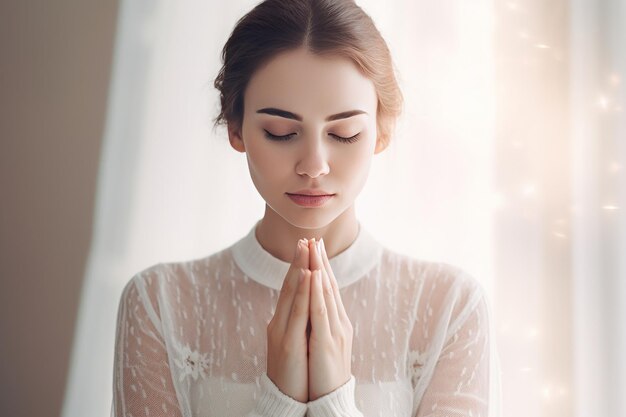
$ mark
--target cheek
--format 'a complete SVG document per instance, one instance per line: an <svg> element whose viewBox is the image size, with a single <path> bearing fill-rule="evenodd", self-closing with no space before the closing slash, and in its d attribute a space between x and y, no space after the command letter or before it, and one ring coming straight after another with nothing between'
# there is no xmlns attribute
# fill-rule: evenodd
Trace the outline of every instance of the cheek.
<svg viewBox="0 0 626 417"><path fill-rule="evenodd" d="M350 188L356 190L360 190L367 179L373 155L373 150L369 140L350 146L346 146L346 151L336 155L334 163L335 173L342 178L346 184L350 184Z"/></svg>
<svg viewBox="0 0 626 417"><path fill-rule="evenodd" d="M253 179L260 184L270 183L275 179L281 178L285 176L286 165L284 159L271 143L265 143L263 138L252 138L246 145L246 151L250 170Z"/></svg>
<svg viewBox="0 0 626 417"><path fill-rule="evenodd" d="M335 158L338 163L336 166L340 166L354 173L362 171L368 165L373 155L374 148L372 145L373 140L371 134L356 143L344 145L341 146L341 152L336 153Z"/></svg>

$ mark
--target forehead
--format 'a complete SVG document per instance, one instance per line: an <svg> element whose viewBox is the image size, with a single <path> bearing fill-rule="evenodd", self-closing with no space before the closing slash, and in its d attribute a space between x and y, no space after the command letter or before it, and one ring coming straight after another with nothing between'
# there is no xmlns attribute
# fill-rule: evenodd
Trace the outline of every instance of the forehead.
<svg viewBox="0 0 626 417"><path fill-rule="evenodd" d="M244 95L246 114L254 113L258 108L270 106L281 108L303 114L305 121L310 117L322 118L337 112L359 108L375 115L377 99L373 82L361 74L353 62L346 58L335 56L319 56L301 48L279 54L274 57L254 73L249 82Z"/></svg>

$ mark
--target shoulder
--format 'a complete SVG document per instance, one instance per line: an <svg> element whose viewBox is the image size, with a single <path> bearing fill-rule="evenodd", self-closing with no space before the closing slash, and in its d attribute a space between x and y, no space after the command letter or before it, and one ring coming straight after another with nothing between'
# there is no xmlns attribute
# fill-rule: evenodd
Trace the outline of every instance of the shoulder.
<svg viewBox="0 0 626 417"><path fill-rule="evenodd" d="M161 275L162 264L155 264L136 273L127 281L122 290L119 302L117 317L118 332L129 323L138 323L147 326L147 322L151 322L157 332L161 333L162 329L156 296L157 292L154 289Z"/></svg>
<svg viewBox="0 0 626 417"><path fill-rule="evenodd" d="M146 312L154 322L159 318L158 307L158 293L163 281L167 279L168 271L164 263L157 263L143 269L135 273L126 283L123 288L120 299L120 308L124 307L126 310L133 311L141 310Z"/></svg>
<svg viewBox="0 0 626 417"><path fill-rule="evenodd" d="M413 297L410 301L414 309L412 320L413 332L411 346L417 346L420 351L426 350L429 343L435 340L449 340L462 326L484 326L487 320L483 320L490 314L482 283L464 268L448 262L418 259L409 256L395 254L396 263L404 270L414 272L403 277L407 281L406 288L406 296Z"/></svg>
<svg viewBox="0 0 626 417"><path fill-rule="evenodd" d="M155 293L162 281L167 279L169 275L169 269L166 263L158 263L147 267L135 273L127 282L124 287L122 294L123 297L127 297L133 294L141 293L145 292L151 294Z"/></svg>
<svg viewBox="0 0 626 417"><path fill-rule="evenodd" d="M134 287L143 288L148 294L153 295L160 291L164 291L170 289L183 290L196 280L216 272L224 268L228 268L231 258L229 248L226 248L206 256L186 260L162 262L151 265L139 271L127 282L126 287Z"/></svg>
<svg viewBox="0 0 626 417"><path fill-rule="evenodd" d="M392 271L402 279L411 282L429 285L435 288L439 288L443 291L457 291L466 294L482 290L482 285L478 279L461 267L447 262L423 259L410 256L400 252L395 251L385 247L381 259L381 269L388 271Z"/></svg>
<svg viewBox="0 0 626 417"><path fill-rule="evenodd" d="M206 256L187 260L162 262L148 266L134 274L126 284L122 296L127 297L137 294L140 299L158 312L164 303L190 303L191 294L197 290L199 283L210 288L213 283L212 276L232 268L232 257L229 250L226 248Z"/></svg>
<svg viewBox="0 0 626 417"><path fill-rule="evenodd" d="M465 308L475 307L479 302L484 301L484 289L480 281L465 269L457 265L447 262L423 259L414 257L385 248L381 260L381 272L385 272L385 280L392 276L405 291L406 296L413 298L412 302L425 316L438 316L449 314L453 317L459 317Z"/></svg>

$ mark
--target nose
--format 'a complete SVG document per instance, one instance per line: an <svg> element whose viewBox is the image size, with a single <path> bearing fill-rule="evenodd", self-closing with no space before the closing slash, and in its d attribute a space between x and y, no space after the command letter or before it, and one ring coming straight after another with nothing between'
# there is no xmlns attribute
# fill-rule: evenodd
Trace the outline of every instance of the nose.
<svg viewBox="0 0 626 417"><path fill-rule="evenodd" d="M323 137L317 136L315 138L307 137L301 141L302 145L300 152L300 157L296 169L297 175L307 175L313 178L315 178L320 175L325 175L329 172L328 155L328 147Z"/></svg>

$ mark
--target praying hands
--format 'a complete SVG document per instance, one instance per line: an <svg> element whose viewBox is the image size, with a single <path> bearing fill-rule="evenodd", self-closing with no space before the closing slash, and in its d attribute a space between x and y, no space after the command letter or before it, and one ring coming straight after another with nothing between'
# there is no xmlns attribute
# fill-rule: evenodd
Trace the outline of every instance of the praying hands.
<svg viewBox="0 0 626 417"><path fill-rule="evenodd" d="M267 375L282 392L300 402L313 401L335 390L350 380L351 374L351 361L353 328L343 305L336 280L326 253L323 241L301 239L297 245L294 259L283 282L275 313L267 328L268 344Z"/></svg>

